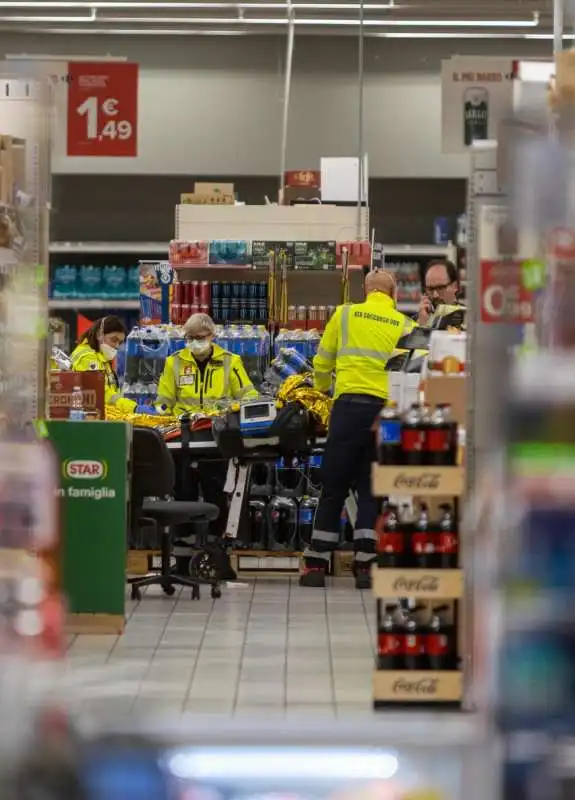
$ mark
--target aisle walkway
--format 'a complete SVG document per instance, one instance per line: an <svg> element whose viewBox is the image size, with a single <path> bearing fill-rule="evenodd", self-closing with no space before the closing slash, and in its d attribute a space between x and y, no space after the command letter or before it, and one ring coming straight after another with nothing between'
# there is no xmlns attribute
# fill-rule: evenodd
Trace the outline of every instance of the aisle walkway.
<svg viewBox="0 0 575 800"><path fill-rule="evenodd" d="M295 580L262 580L225 589L222 598L213 602L204 589L201 602L191 600L188 590L168 599L156 588L150 589L139 604L129 601L129 619L124 636L77 636L71 639L68 654L69 680L83 692L82 711L96 716L99 721L119 721L133 713L194 713L227 715L252 714L281 717L310 713L331 717L371 712L371 678L375 640L373 598L370 592L356 592L349 580L334 581L328 590L301 589Z"/></svg>

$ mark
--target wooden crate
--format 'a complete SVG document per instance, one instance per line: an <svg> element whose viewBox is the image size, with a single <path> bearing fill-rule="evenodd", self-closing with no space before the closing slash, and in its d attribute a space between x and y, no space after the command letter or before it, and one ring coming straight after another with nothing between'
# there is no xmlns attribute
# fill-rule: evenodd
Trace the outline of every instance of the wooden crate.
<svg viewBox="0 0 575 800"><path fill-rule="evenodd" d="M126 573L131 576L145 575L149 572L158 572L161 568L161 552L158 550L129 550L127 556ZM172 556L171 563L173 567L176 563L175 556Z"/></svg>
<svg viewBox="0 0 575 800"><path fill-rule="evenodd" d="M464 495L465 487L465 473L464 468L459 466L445 467L421 466L381 466L374 464L372 470L372 485L373 493L376 497L389 496L438 496L451 497Z"/></svg>
<svg viewBox="0 0 575 800"><path fill-rule="evenodd" d="M401 704L458 703L462 701L463 683L463 676L461 671L434 671L378 670L373 673L373 696L375 704L384 704L397 703Z"/></svg>
<svg viewBox="0 0 575 800"><path fill-rule="evenodd" d="M102 635L119 634L123 633L125 625L125 619L123 615L111 614L96 614L81 613L77 614L68 614L66 621L66 633L71 634L87 634Z"/></svg>
<svg viewBox="0 0 575 800"><path fill-rule="evenodd" d="M375 565L372 570L372 582L374 597L379 598L406 597L415 597L419 599L456 599L462 597L464 589L463 574L462 569L429 570L421 569L379 568Z"/></svg>
<svg viewBox="0 0 575 800"><path fill-rule="evenodd" d="M353 577L352 569L354 560L354 551L336 551L333 555L333 575L336 577Z"/></svg>
<svg viewBox="0 0 575 800"><path fill-rule="evenodd" d="M231 557L232 566L237 573L239 579L258 577L290 577L300 575L303 563L302 554L299 552L236 550Z"/></svg>

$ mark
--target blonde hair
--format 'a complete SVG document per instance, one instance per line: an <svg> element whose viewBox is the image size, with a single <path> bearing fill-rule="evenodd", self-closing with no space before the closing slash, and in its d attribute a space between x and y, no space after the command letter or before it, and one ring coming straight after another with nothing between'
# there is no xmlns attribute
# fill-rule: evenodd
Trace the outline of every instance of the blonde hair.
<svg viewBox="0 0 575 800"><path fill-rule="evenodd" d="M189 317L184 326L184 333L187 338L195 335L202 334L215 335L215 325L213 319L208 314L202 313L195 313Z"/></svg>

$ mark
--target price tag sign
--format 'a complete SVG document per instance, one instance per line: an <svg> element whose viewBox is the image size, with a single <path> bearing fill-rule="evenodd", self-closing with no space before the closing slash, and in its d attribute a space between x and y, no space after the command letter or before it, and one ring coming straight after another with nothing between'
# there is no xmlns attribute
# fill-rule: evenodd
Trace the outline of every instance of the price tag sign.
<svg viewBox="0 0 575 800"><path fill-rule="evenodd" d="M487 323L510 323L521 324L533 322L535 311L535 293L525 285L522 263L510 261L495 261L485 260L481 262L480 275L481 321Z"/></svg>
<svg viewBox="0 0 575 800"><path fill-rule="evenodd" d="M100 157L137 157L138 111L138 64L112 61L86 63L70 62L68 76L67 156Z"/></svg>

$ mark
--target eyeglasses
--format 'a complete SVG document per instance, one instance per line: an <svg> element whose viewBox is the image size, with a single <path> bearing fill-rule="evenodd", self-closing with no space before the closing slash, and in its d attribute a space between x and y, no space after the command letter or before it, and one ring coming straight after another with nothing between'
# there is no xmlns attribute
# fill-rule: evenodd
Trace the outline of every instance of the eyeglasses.
<svg viewBox="0 0 575 800"><path fill-rule="evenodd" d="M451 286L453 282L451 281L442 285L428 286L425 287L425 294L439 293L445 290Z"/></svg>

